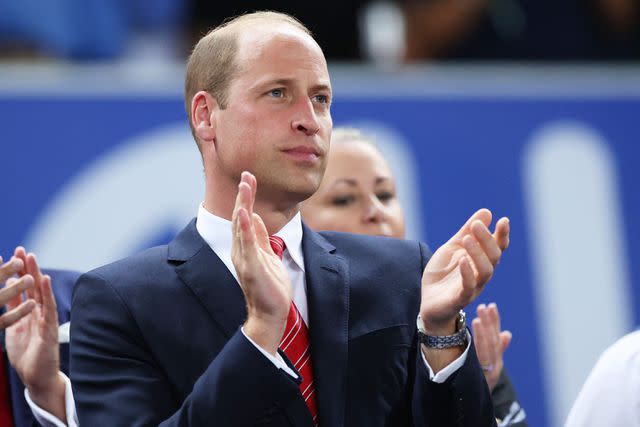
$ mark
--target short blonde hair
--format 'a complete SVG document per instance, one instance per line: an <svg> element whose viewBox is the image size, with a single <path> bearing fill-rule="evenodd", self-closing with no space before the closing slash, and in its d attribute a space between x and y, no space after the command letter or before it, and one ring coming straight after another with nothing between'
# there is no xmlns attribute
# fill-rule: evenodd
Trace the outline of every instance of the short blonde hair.
<svg viewBox="0 0 640 427"><path fill-rule="evenodd" d="M238 71L236 60L238 49L238 30L234 28L241 24L256 20L264 20L280 22L289 24L312 36L310 30L294 17L283 13L268 11L259 11L230 18L220 25L211 30L197 42L187 62L185 81L185 106L192 134L199 148L200 144L193 129L191 113L191 103L195 94L200 91L206 91L214 97L222 109L226 108L227 104L228 89L233 77Z"/></svg>

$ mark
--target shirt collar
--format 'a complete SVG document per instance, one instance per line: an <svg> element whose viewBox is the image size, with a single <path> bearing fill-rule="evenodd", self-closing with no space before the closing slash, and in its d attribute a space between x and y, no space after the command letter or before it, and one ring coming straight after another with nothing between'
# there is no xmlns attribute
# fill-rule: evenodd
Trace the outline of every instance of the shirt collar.
<svg viewBox="0 0 640 427"><path fill-rule="evenodd" d="M206 210L203 203L201 203L198 210L196 228L200 235L216 254L222 258L226 257L230 258L232 242L232 234L231 221L225 219L217 216ZM302 235L303 235L300 211L281 229L274 234L282 238L286 246L285 254L288 253L296 265L303 271L305 271L303 254L302 249Z"/></svg>

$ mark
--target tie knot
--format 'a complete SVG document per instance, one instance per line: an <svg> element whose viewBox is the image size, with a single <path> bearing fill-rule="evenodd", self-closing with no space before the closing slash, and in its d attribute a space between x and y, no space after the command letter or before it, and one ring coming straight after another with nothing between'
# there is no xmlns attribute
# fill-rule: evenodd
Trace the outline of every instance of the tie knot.
<svg viewBox="0 0 640 427"><path fill-rule="evenodd" d="M278 236L274 235L270 236L269 237L270 245L274 253L281 259L283 258L283 253L286 246L283 240L283 239Z"/></svg>

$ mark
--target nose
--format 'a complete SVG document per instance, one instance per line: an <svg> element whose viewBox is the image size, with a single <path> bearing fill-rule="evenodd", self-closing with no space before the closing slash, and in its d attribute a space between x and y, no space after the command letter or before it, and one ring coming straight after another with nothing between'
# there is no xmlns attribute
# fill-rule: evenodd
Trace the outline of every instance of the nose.
<svg viewBox="0 0 640 427"><path fill-rule="evenodd" d="M385 218L385 212L384 207L374 194L368 199L368 203L365 207L364 221L367 223L376 223L376 224L384 222Z"/></svg>
<svg viewBox="0 0 640 427"><path fill-rule="evenodd" d="M308 99L303 99L297 103L294 117L291 124L293 130L303 132L305 135L310 136L317 134L320 130L320 126L311 100L307 98Z"/></svg>

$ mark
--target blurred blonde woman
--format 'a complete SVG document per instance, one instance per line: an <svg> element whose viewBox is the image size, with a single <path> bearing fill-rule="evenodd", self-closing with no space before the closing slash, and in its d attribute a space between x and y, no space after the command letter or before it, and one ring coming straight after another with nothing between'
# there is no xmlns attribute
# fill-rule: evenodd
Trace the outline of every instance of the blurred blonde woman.
<svg viewBox="0 0 640 427"><path fill-rule="evenodd" d="M397 196L395 179L388 163L372 141L357 129L347 128L334 128L332 135L328 164L323 180L317 192L302 204L302 215L307 225L317 230L329 230L401 238L405 237L404 213ZM472 322L475 348L494 402L494 410L500 426L526 426L526 417L516 398L515 391L503 367L503 354L511 340L511 332L501 330L498 309L495 304L478 305L477 316Z"/></svg>

